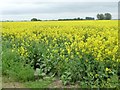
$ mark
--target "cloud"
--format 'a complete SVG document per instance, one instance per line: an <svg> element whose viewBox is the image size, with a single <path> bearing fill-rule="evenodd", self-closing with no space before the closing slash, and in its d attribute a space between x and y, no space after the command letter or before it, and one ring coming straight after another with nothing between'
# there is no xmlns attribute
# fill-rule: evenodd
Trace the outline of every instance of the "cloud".
<svg viewBox="0 0 120 90"><path fill-rule="evenodd" d="M3 9L3 15L14 14L36 14L40 13L38 14L51 13L77 13L82 12L80 13L87 12L98 12L105 11L109 11L114 12L112 11L117 11L117 4L115 3L102 3L104 2L100 3L79 3L75 2L71 3L63 2L65 3L47 3L27 4L16 5L16 4L8 6L7 8ZM114 5L114 9L113 7Z"/></svg>
<svg viewBox="0 0 120 90"><path fill-rule="evenodd" d="M11 2L15 2L13 3L8 4L2 7L0 7L2 10L2 12L3 18L7 17L11 17L16 18L12 16L16 16L18 17L22 16L20 17L26 16L24 17L28 16L29 17L34 16L32 17L36 16L39 17L44 18L44 16L47 18L51 18L51 15L54 15L55 17L56 18L65 17L67 16L70 17L82 15L82 16L89 15L87 16L91 15L91 17L94 13L96 16L96 13L102 13L109 12L113 14L114 18L116 17L116 14L118 10L117 11L118 6L117 2L41 2L38 0L29 0L33 2L29 2L28 0L28 3L24 3L18 0L16 3L14 0L10 0Z"/></svg>

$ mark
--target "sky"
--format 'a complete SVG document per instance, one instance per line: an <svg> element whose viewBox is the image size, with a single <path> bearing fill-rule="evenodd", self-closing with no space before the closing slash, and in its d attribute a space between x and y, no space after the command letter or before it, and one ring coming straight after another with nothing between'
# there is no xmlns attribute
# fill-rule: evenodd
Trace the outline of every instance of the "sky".
<svg viewBox="0 0 120 90"><path fill-rule="evenodd" d="M88 16L96 18L96 15L99 13L111 13L113 19L117 19L118 17L118 1L120 0L114 0L114 3L113 0L23 0L25 1L19 0L1 0L0 7L0 16L1 20L30 20L32 18L37 18L43 20L55 19L64 18L74 18L78 17L83 18L88 17Z"/></svg>

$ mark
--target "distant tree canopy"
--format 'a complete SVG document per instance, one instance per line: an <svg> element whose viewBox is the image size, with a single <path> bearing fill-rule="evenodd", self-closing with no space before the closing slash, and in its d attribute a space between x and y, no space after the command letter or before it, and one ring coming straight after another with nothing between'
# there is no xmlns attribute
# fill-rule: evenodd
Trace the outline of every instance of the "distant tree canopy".
<svg viewBox="0 0 120 90"><path fill-rule="evenodd" d="M43 20L37 19L37 21L41 21Z"/></svg>
<svg viewBox="0 0 120 90"><path fill-rule="evenodd" d="M36 18L32 18L31 21L41 21L41 20Z"/></svg>
<svg viewBox="0 0 120 90"><path fill-rule="evenodd" d="M112 19L112 15L109 13L105 13L105 19L107 20L111 20Z"/></svg>
<svg viewBox="0 0 120 90"><path fill-rule="evenodd" d="M97 19L100 20L111 20L112 19L112 15L110 13L107 13L103 14L97 14Z"/></svg>
<svg viewBox="0 0 120 90"><path fill-rule="evenodd" d="M98 21L99 20L104 20L104 15L102 14L97 14Z"/></svg>
<svg viewBox="0 0 120 90"><path fill-rule="evenodd" d="M37 18L32 18L31 21L37 21Z"/></svg>
<svg viewBox="0 0 120 90"><path fill-rule="evenodd" d="M51 20L42 20L45 21L66 21L79 20L95 20L95 18L93 17L88 17L90 16L86 17L85 18L85 19L79 17L75 18L66 19L62 18L64 19ZM97 19L100 20L111 20L112 19L112 15L110 13L107 13L103 14L97 14ZM31 21L43 21L41 20L36 18L32 18Z"/></svg>
<svg viewBox="0 0 120 90"><path fill-rule="evenodd" d="M84 19L89 20L94 20L94 18L92 17L87 17Z"/></svg>
<svg viewBox="0 0 120 90"><path fill-rule="evenodd" d="M58 21L64 21L75 20L84 20L82 18L78 17L79 18L67 19L58 19Z"/></svg>
<svg viewBox="0 0 120 90"><path fill-rule="evenodd" d="M95 18L91 17L86 17L85 19L78 17L79 18L67 19L58 19L58 21L63 21L76 20L95 20Z"/></svg>

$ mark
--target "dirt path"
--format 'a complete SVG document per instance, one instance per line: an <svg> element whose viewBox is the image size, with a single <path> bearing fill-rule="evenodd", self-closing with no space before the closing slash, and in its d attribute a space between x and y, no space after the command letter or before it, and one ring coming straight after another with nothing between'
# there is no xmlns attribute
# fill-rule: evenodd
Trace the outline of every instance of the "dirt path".
<svg viewBox="0 0 120 90"><path fill-rule="evenodd" d="M25 88L21 83L15 82L7 82L9 83L5 82L7 83L2 83L2 88Z"/></svg>
<svg viewBox="0 0 120 90"><path fill-rule="evenodd" d="M15 82L13 79L6 77L2 77L2 88L25 88L23 84L19 82Z"/></svg>
<svg viewBox="0 0 120 90"><path fill-rule="evenodd" d="M2 88L26 88L23 83L13 81L13 79L7 78L4 77L3 80L5 82L2 82ZM55 79L55 80L50 83L52 84L48 84L47 88L77 88L80 86L78 84L72 85L67 85L65 86L63 85L61 80L57 79ZM36 83L37 85L39 84L37 83ZM35 84L35 83L34 82L34 84Z"/></svg>
<svg viewBox="0 0 120 90"><path fill-rule="evenodd" d="M80 86L76 84L77 85L67 85L65 86L63 85L61 80L55 80L53 83L48 86L48 88L78 88Z"/></svg>

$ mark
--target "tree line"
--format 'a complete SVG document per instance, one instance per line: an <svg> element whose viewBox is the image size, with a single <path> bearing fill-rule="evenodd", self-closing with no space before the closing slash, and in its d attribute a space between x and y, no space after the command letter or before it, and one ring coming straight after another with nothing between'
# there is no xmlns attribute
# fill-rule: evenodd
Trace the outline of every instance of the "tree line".
<svg viewBox="0 0 120 90"><path fill-rule="evenodd" d="M97 20L111 20L112 19L112 15L110 13L106 13L104 14L97 14ZM59 19L54 21L65 21L78 20L95 20L95 18L93 17L85 17L85 19L78 17L79 18L67 19ZM41 20L36 18L32 18L31 21L43 21ZM47 20L46 19L46 21L47 21ZM50 21L50 20L49 19L49 21Z"/></svg>
<svg viewBox="0 0 120 90"><path fill-rule="evenodd" d="M112 19L112 15L110 13L107 13L103 14L97 14L97 19L100 20L111 20Z"/></svg>

